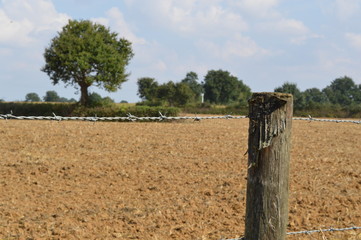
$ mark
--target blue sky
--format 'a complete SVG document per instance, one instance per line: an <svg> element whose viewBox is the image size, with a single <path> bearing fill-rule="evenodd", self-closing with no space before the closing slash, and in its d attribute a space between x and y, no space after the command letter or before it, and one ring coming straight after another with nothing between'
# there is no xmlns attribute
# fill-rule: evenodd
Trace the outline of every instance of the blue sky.
<svg viewBox="0 0 361 240"><path fill-rule="evenodd" d="M79 99L74 88L70 87L65 88L63 84L53 86L45 73L39 70L44 65L43 52L57 32L67 23L68 19L89 19L107 26L113 31L132 42L135 55L127 69L131 74L128 81L115 93L108 93L92 86L91 90L112 98L118 102L124 100L131 102L138 101L136 81L142 77L152 77L161 83L171 80L176 82L182 80L189 71L195 71L202 81L208 70L224 69L243 80L254 91L270 91L287 81L296 83L301 90L314 87L322 89L330 84L332 80L346 75L352 78L357 84L361 84L361 0L181 0L9 0L0 0L0 98L7 101L24 100L27 93L36 92L41 97L49 90L56 90L60 96Z"/></svg>

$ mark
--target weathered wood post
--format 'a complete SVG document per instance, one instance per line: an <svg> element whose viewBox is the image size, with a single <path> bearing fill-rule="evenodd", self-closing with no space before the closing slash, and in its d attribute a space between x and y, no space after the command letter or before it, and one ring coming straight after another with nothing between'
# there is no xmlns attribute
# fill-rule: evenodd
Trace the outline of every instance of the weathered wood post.
<svg viewBox="0 0 361 240"><path fill-rule="evenodd" d="M286 229L288 221L288 202L289 168L291 141L291 132L293 109L293 98L291 94L275 93L254 93L249 102L249 128L248 151L248 170L247 187L245 240L282 240L286 239Z"/></svg>

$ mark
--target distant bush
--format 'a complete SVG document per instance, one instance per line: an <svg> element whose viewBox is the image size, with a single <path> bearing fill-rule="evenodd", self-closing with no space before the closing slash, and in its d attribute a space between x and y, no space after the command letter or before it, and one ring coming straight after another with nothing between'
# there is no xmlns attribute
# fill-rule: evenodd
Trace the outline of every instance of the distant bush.
<svg viewBox="0 0 361 240"><path fill-rule="evenodd" d="M155 117L160 116L159 111L164 115L171 116L178 116L180 112L180 108L164 107L153 107L141 106L119 107L113 106L111 107L99 107L91 108L79 107L72 112L72 116L78 116L85 117L83 116L114 117L116 116L121 117L125 117L129 114L139 117Z"/></svg>
<svg viewBox="0 0 361 240"><path fill-rule="evenodd" d="M352 104L348 106L342 106L338 104L334 104L328 103L323 104L317 103L307 105L304 109L298 109L294 110L294 115L297 116L306 117L310 116L315 117L320 117L341 118L360 118L361 116L361 105L359 104Z"/></svg>
<svg viewBox="0 0 361 240"><path fill-rule="evenodd" d="M114 104L114 100L109 97L101 97L98 93L92 92L94 93L89 94L88 102L88 106L91 107L109 107Z"/></svg>
<svg viewBox="0 0 361 240"><path fill-rule="evenodd" d="M200 114L208 114L227 115L247 115L248 113L248 106L234 105L216 105L208 103L202 103L198 104L188 105L182 108L183 113Z"/></svg>
<svg viewBox="0 0 361 240"><path fill-rule="evenodd" d="M28 102L41 102L41 100L37 93L31 92L33 93L28 93L25 97L25 101Z"/></svg>
<svg viewBox="0 0 361 240"><path fill-rule="evenodd" d="M53 112L58 116L80 116L82 117L87 116L110 117L120 116L121 117L127 116L129 114L139 117L152 117L159 116L160 111L163 115L172 116L178 116L180 112L180 108L166 107L156 107L140 106L124 105L118 106L114 104L106 107L83 107L76 103L44 103L46 102L38 103L16 102L0 102L0 114L8 114L12 112L17 116L53 116Z"/></svg>
<svg viewBox="0 0 361 240"><path fill-rule="evenodd" d="M67 103L49 103L43 102L39 103L17 102L0 102L0 114L8 114L12 112L15 115L20 116L52 116L54 113L61 116L66 116L70 115L73 110L77 107L77 104Z"/></svg>
<svg viewBox="0 0 361 240"><path fill-rule="evenodd" d="M141 102L136 103L137 106L142 106L157 107L166 106L169 104L165 101L161 100L157 99L157 100L150 101L146 100Z"/></svg>

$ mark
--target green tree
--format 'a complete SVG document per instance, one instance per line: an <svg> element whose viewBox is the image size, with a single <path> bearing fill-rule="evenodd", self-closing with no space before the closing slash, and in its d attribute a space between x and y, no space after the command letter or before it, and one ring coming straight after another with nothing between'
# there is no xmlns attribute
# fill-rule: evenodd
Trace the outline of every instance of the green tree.
<svg viewBox="0 0 361 240"><path fill-rule="evenodd" d="M108 96L107 96L103 98L102 101L102 106L110 106L114 104L115 102L113 99Z"/></svg>
<svg viewBox="0 0 361 240"><path fill-rule="evenodd" d="M332 81L330 85L323 89L323 91L327 96L331 103L335 104L339 104L343 106L347 106L352 104L355 103L361 103L361 87L356 85L353 80L349 77L345 76L345 77L334 79L336 80Z"/></svg>
<svg viewBox="0 0 361 240"><path fill-rule="evenodd" d="M156 99L157 95L158 84L155 80L154 78L144 77L143 78L139 78L137 82L138 88L138 93L139 97L143 100L153 101Z"/></svg>
<svg viewBox="0 0 361 240"><path fill-rule="evenodd" d="M26 102L40 102L41 100L38 94L36 93L32 93L34 92L26 94L25 99Z"/></svg>
<svg viewBox="0 0 361 240"><path fill-rule="evenodd" d="M295 83L285 82L282 86L274 89L274 92L287 93L292 94L293 96L294 108L297 109L303 109L305 106L305 100L304 96L299 89Z"/></svg>
<svg viewBox="0 0 361 240"><path fill-rule="evenodd" d="M81 95L80 102L83 106L88 104L88 88L93 85L103 88L108 91L113 92L120 88L121 84L127 80L128 74L125 69L133 55L131 43L123 38L118 38L118 34L114 32L102 25L86 20L76 21L78 20L69 20L68 24L53 38L49 47L45 49L44 57L46 63L41 70L49 75L54 85L59 83L59 81L63 81L66 86L71 85L80 90Z"/></svg>
<svg viewBox="0 0 361 240"><path fill-rule="evenodd" d="M178 106L183 106L190 103L194 101L195 97L195 93L188 84L182 82L180 83L176 83L175 86L175 93L173 97L173 103Z"/></svg>
<svg viewBox="0 0 361 240"><path fill-rule="evenodd" d="M69 102L69 100L68 99L64 97L60 97L59 100L59 102Z"/></svg>
<svg viewBox="0 0 361 240"><path fill-rule="evenodd" d="M205 77L204 84L205 100L212 103L221 104L228 104L232 102L243 101L249 97L251 93L250 88L246 85L240 80L236 77L231 75L228 71L218 70L210 70Z"/></svg>
<svg viewBox="0 0 361 240"><path fill-rule="evenodd" d="M309 88L311 89L306 89L303 93L306 104L313 103L327 103L328 101L327 95L323 92L317 88Z"/></svg>
<svg viewBox="0 0 361 240"><path fill-rule="evenodd" d="M101 95L95 92L93 92L89 94L88 105L89 106L94 107L103 105L102 104L102 99Z"/></svg>
<svg viewBox="0 0 361 240"><path fill-rule="evenodd" d="M173 81L169 81L169 82L159 85L158 89L157 90L157 99L163 101L163 102L167 102L170 106L174 106L175 103L174 98L174 97L176 93L176 86L174 82Z"/></svg>
<svg viewBox="0 0 361 240"><path fill-rule="evenodd" d="M89 94L89 102L88 106L93 107L100 107L109 106L113 104L114 102L114 100L109 97L108 96L103 98L101 95L95 92L93 92Z"/></svg>
<svg viewBox="0 0 361 240"><path fill-rule="evenodd" d="M192 91L193 91L194 95L194 100L196 101L200 101L200 97L201 95L204 91L202 84L201 85L198 81L198 75L194 72L189 72L185 75L187 76L180 82L186 84L187 84Z"/></svg>
<svg viewBox="0 0 361 240"><path fill-rule="evenodd" d="M47 91L45 96L43 98L44 101L47 102L60 102L60 98L56 91Z"/></svg>

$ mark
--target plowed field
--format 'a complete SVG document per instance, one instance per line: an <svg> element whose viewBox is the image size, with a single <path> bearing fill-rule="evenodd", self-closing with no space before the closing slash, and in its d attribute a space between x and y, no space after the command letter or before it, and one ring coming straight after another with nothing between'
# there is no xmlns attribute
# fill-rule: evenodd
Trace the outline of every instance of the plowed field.
<svg viewBox="0 0 361 240"><path fill-rule="evenodd" d="M115 123L67 122L0 120L0 240L63 239L197 239L202 240L241 237L244 231L247 161L248 119L236 120L204 120L200 122L189 121L166 123ZM290 176L289 223L288 231L292 231L361 225L361 126L355 124L294 121L292 140L293 144ZM361 231L334 232L333 234L291 235L288 239L361 239Z"/></svg>

